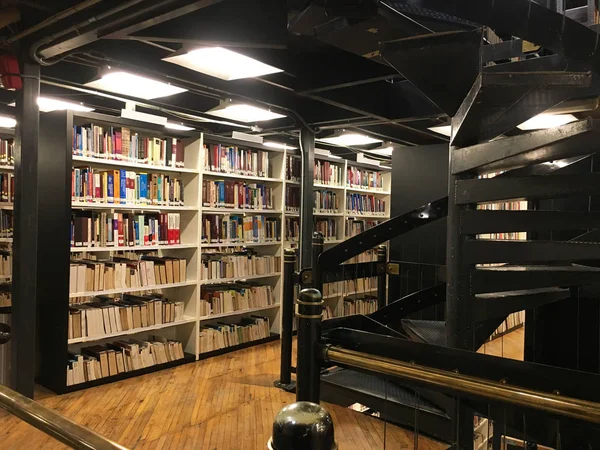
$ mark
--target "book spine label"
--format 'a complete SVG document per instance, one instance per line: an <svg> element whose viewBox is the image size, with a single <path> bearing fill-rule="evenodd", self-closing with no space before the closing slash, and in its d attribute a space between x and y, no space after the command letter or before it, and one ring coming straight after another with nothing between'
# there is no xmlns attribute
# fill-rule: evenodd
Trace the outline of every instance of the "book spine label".
<svg viewBox="0 0 600 450"><path fill-rule="evenodd" d="M127 179L126 170L122 169L120 171L120 184L119 182L120 190L120 203L122 204L126 204L127 202Z"/></svg>

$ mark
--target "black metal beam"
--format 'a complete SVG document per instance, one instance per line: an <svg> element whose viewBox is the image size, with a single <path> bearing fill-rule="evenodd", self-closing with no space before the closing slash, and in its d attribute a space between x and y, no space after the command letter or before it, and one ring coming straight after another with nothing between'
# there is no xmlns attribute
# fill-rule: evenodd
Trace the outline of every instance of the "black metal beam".
<svg viewBox="0 0 600 450"><path fill-rule="evenodd" d="M478 239L480 240L467 240L464 246L464 264L471 264L498 263L517 264L527 263L562 262L593 260L600 260L600 244L596 243L553 241L522 241L488 240Z"/></svg>
<svg viewBox="0 0 600 450"><path fill-rule="evenodd" d="M594 153L600 146L596 133L598 129L598 121L587 119L558 127L537 131L453 150L452 174L468 172L480 174L512 169L554 160Z"/></svg>
<svg viewBox="0 0 600 450"><path fill-rule="evenodd" d="M315 135L313 131L303 127L300 132L300 142L302 162L302 182L301 199L300 222L300 268L305 269L311 267L312 263L312 251L313 217L313 199Z"/></svg>
<svg viewBox="0 0 600 450"><path fill-rule="evenodd" d="M487 179L476 179L460 180L456 182L456 204L487 203L496 202L502 200L526 200L566 197L582 194L595 195L600 194L600 173L588 173L590 174L572 175L534 176L528 177L498 177Z"/></svg>
<svg viewBox="0 0 600 450"><path fill-rule="evenodd" d="M39 248L38 234L40 223L38 209L38 203L40 171L38 152L39 138L39 112L37 102L40 89L40 66L29 62L22 62L21 69L23 76L23 89L19 92L16 104L17 114L17 123L15 149L15 194L14 217L12 301L12 364L11 369L12 387L21 394L33 398L36 354L36 321L38 293L38 279L39 269L46 269L38 266Z"/></svg>
<svg viewBox="0 0 600 450"><path fill-rule="evenodd" d="M479 210L467 210L461 212L461 221L460 225L461 233L465 235L471 235L493 233L526 232L551 231L582 230L593 228L600 228L600 212L543 211L539 210L523 211Z"/></svg>

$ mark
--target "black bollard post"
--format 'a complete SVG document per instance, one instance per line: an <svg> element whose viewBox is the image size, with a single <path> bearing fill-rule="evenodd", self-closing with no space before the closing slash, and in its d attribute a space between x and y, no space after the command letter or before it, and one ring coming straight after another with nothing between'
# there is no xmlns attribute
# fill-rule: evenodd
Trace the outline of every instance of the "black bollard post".
<svg viewBox="0 0 600 450"><path fill-rule="evenodd" d="M312 287L322 292L323 290L323 276L322 269L319 264L318 259L320 255L324 249L324 235L320 232L314 232L312 240Z"/></svg>
<svg viewBox="0 0 600 450"><path fill-rule="evenodd" d="M284 256L283 283L283 293L281 309L282 318L281 327L281 354L280 379L275 382L275 386L289 392L295 392L296 384L291 379L292 353L293 330L294 310L294 272L296 261L296 249L284 249Z"/></svg>
<svg viewBox="0 0 600 450"><path fill-rule="evenodd" d="M297 308L296 313L298 320L298 340L296 380L297 380L296 400L319 403L320 399L320 361L318 357L317 345L320 339L321 324L323 303L321 292L313 288L301 290L299 297L296 301Z"/></svg>
<svg viewBox="0 0 600 450"><path fill-rule="evenodd" d="M384 308L387 304L387 274L386 270L387 258L387 247L382 245L378 247L377 252L377 268L378 272L377 281L377 291L378 309Z"/></svg>
<svg viewBox="0 0 600 450"><path fill-rule="evenodd" d="M311 402L298 402L284 407L276 417L273 426L273 433L268 445L268 450L336 450L337 446L334 437L334 427L332 419L327 411L319 405Z"/></svg>

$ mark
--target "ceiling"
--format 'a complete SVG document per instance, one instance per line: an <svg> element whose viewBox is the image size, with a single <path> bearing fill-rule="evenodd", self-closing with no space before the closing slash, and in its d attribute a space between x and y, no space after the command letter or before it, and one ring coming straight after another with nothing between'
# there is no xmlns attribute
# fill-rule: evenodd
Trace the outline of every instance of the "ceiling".
<svg viewBox="0 0 600 450"><path fill-rule="evenodd" d="M82 102L102 112L118 114L123 106L123 101L86 92L83 84L95 78L104 66L117 67L186 88L189 92L142 103L138 110L164 115L206 131L225 134L237 130L293 140L301 127L309 127L323 136L342 128L355 130L403 145L425 145L448 141L427 128L447 122L447 115L378 55L380 42L427 34L474 29L477 24L445 15L428 13L405 2L400 6L393 2L326 0L311 2L300 0L105 0L9 1L0 2L0 16L7 19L0 24L0 46L3 52L28 57L33 53L42 64L42 94ZM203 45L224 46L279 68L284 72L251 79L224 81L161 60L173 52ZM206 122L206 112L228 98L245 101L284 114L286 118L240 126ZM15 92L0 90L0 105L14 101ZM64 17L52 23L58 13Z"/></svg>

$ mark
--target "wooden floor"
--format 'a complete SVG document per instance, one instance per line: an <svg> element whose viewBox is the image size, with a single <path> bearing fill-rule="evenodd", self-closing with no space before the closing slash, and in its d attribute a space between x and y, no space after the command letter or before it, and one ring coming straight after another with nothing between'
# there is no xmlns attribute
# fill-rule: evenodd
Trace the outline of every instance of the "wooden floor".
<svg viewBox="0 0 600 450"><path fill-rule="evenodd" d="M264 450L271 431L273 418L284 405L294 401L294 397L271 386L279 371L278 341L257 347L155 373L70 394L59 396L40 390L35 396L42 404L75 421L129 448L144 449ZM416 445L412 432L335 405L324 404L334 419L336 439L341 450L402 449L445 450L447 446L420 436ZM4 450L13 449L52 449L65 447L28 425L5 413L0 412L0 448ZM522 359L522 329L486 345L485 353L518 358L520 349Z"/></svg>

